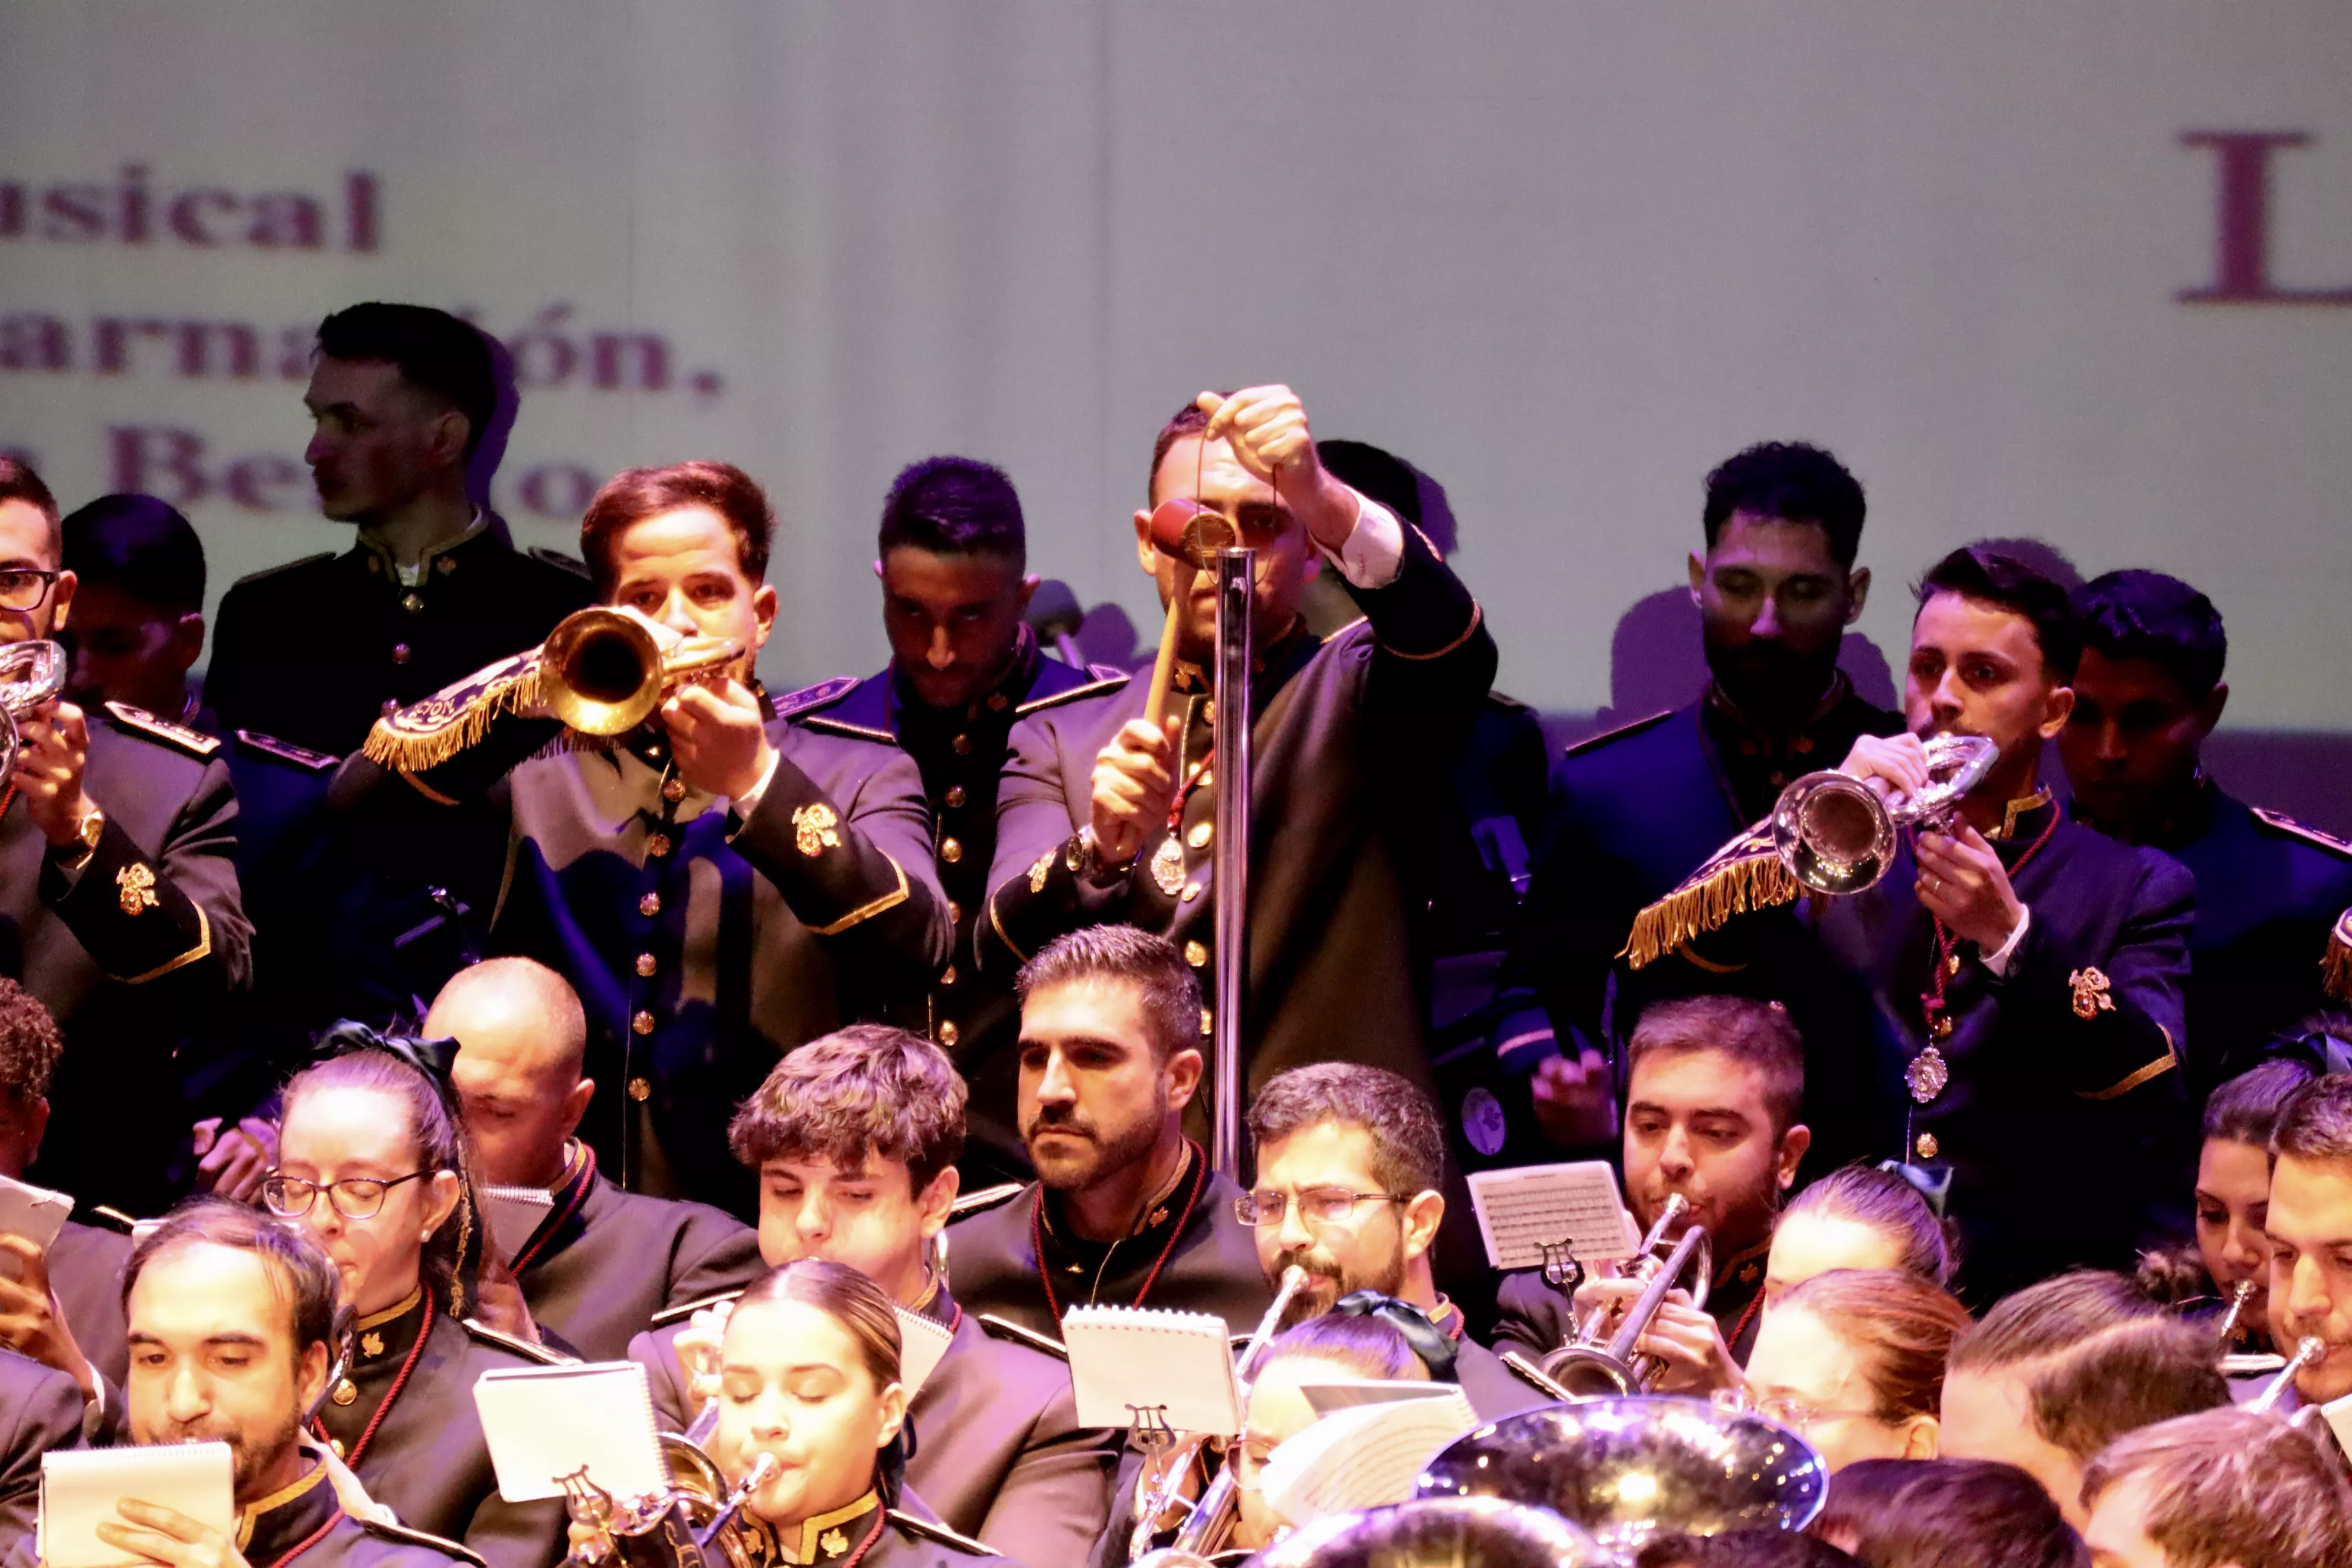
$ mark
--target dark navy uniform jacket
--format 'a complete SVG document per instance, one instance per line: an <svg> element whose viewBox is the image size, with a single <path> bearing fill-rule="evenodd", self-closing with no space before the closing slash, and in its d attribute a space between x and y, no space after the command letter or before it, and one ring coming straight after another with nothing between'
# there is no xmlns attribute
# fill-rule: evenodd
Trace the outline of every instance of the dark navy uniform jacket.
<svg viewBox="0 0 2352 1568"><path fill-rule="evenodd" d="M320 1432L343 1458L374 1500L391 1508L403 1525L460 1542L495 1568L547 1568L566 1553L566 1512L561 1500L511 1504L500 1498L473 1395L475 1383L488 1371L550 1363L559 1357L427 1307L422 1291L403 1307L357 1321L351 1366L319 1409Z"/></svg>
<svg viewBox="0 0 2352 1568"><path fill-rule="evenodd" d="M533 1319L589 1361L614 1361L668 1309L741 1288L766 1272L754 1232L733 1215L706 1205L625 1193L594 1170L593 1152L575 1144L572 1168L546 1219L511 1261Z"/></svg>
<svg viewBox="0 0 2352 1568"><path fill-rule="evenodd" d="M1204 1152L1194 1143L1176 1184L1132 1237L1107 1244L1086 1241L1067 1229L1057 1196L1033 1182L1007 1202L953 1223L945 1233L950 1284L968 1311L998 1317L1059 1342L1059 1317L1072 1305L1136 1306L1222 1315L1234 1336L1251 1335L1274 1297L1258 1263L1255 1234L1234 1213L1241 1188L1208 1168Z"/></svg>
<svg viewBox="0 0 2352 1568"><path fill-rule="evenodd" d="M2196 920L2189 942L2191 966L2187 986L2187 1033L2194 1044L2188 1061L2192 1106L2225 1077L2256 1065L2273 1040L2293 1034L2302 1017L2330 1004L2320 984L2320 969L2331 926L2352 900L2352 845L2244 803L2209 784L2198 792L2189 812L2149 842L2187 867L2196 879Z"/></svg>
<svg viewBox="0 0 2352 1568"><path fill-rule="evenodd" d="M131 1237L116 1230L68 1221L48 1248L47 1257L51 1289L78 1347L101 1378L121 1388L128 1373L127 1330L122 1301L123 1273L131 1247Z"/></svg>
<svg viewBox="0 0 2352 1568"><path fill-rule="evenodd" d="M916 760L932 817L933 870L947 898L954 930L952 957L918 1008L900 1022L937 1041L950 1053L971 1089L966 1164L994 1179L1020 1179L1030 1172L1016 1124L1018 1005L1004 965L984 974L974 961L973 933L985 903L996 841L999 788L1014 722L1048 708L1106 696L1126 685L1126 673L1107 668L1079 670L1039 651L1034 631L1023 626L1012 665L1000 682L961 711L929 709L889 668L861 680L830 682L791 699L798 722L814 731L896 745Z"/></svg>
<svg viewBox="0 0 2352 1568"><path fill-rule="evenodd" d="M231 587L219 606L204 697L227 733L246 728L340 758L358 749L386 703L412 704L498 658L540 644L561 617L592 602L591 584L581 562L551 552L517 551L502 519L486 513L473 531L426 553L423 580L412 587L400 583L390 553L373 535L363 531L348 552L315 555L246 577Z"/></svg>
<svg viewBox="0 0 2352 1568"><path fill-rule="evenodd" d="M50 1095L52 1120L28 1179L72 1194L84 1207L105 1203L137 1216L163 1212L194 1171L190 1126L203 1112L190 1100L189 1080L203 1066L231 1002L251 984L250 932L235 871L237 805L215 739L119 703L87 710L89 749L83 787L108 820L89 862L68 874L17 797L0 817L0 972L19 980L58 1020L66 1044Z"/></svg>
<svg viewBox="0 0 2352 1568"><path fill-rule="evenodd" d="M885 1507L877 1494L871 1492L855 1503L801 1522L796 1542L780 1544L773 1528L755 1522L747 1532L747 1550L755 1568L779 1568L794 1563L822 1568L982 1568L988 1563L1024 1568L1010 1559L990 1553L982 1543L927 1518L914 1498L906 1499L907 1507Z"/></svg>
<svg viewBox="0 0 2352 1568"><path fill-rule="evenodd" d="M605 1173L629 1190L701 1199L747 1217L756 1213L756 1183L728 1152L729 1120L783 1053L850 1020L892 1017L925 988L948 957L948 913L931 872L930 829L914 761L895 749L799 727L789 699L768 724L780 760L748 820L730 803L687 789L658 729L644 728L610 750L546 746L557 732L551 721L500 716L479 743L444 763L391 784L362 756L345 765L352 792L414 832L413 805L482 796L504 803L510 826L506 872L489 942L492 951L534 957L562 973L581 996L590 1028L588 1066L600 1089L582 1129Z"/></svg>
<svg viewBox="0 0 2352 1568"><path fill-rule="evenodd" d="M1949 1186L1948 1211L1964 1232L1964 1278L1979 1300L2075 1265L2130 1270L2139 1250L2184 1228L2187 1194L2164 1179L2188 1119L2179 1053L2189 1047L2182 1018L2195 888L2189 871L2158 850L2123 847L2063 816L2043 793L1993 838L2032 921L2005 977L1994 975L1970 943L1958 943L1944 975L1949 1037L1932 1039L1922 1004L1938 963L1932 920L1916 899L1916 866L1906 839L1883 879L1857 895L1805 900L1787 921L1808 938L1774 964L1808 1041L1808 1075L1834 1071L1843 1089L1832 1106L1809 1094L1808 1112L1823 1140L1914 1164ZM1788 910L1745 918L1777 923Z"/></svg>
<svg viewBox="0 0 2352 1568"><path fill-rule="evenodd" d="M1404 527L1399 571L1384 587L1349 590L1367 618L1318 643L1300 627L1265 648L1253 689L1253 774L1244 1079L1249 1093L1284 1068L1336 1058L1385 1067L1426 1088L1431 1082L1421 996L1416 994L1412 892L1397 839L1432 832L1425 816L1450 807L1451 767L1488 690L1497 655L1476 602L1416 530ZM1149 682L1137 680L1108 698L1071 703L1031 715L1015 729L1002 800L989 910L975 936L982 969L1009 973L1060 932L1092 923L1128 923L1168 937L1206 977L1213 960L1214 794L1224 782L1217 768L1185 798L1178 828L1182 882L1164 892L1150 868L1163 835L1149 834L1134 871L1108 891L1076 877L1075 832L1091 819L1092 777L1097 756L1125 721L1142 716ZM1189 669L1181 698L1187 770L1208 754L1210 691ZM1206 1094L1189 1115L1196 1131L1207 1127Z"/></svg>
<svg viewBox="0 0 2352 1568"><path fill-rule="evenodd" d="M50 1450L76 1447L81 1439L85 1403L80 1389L71 1377L7 1350L0 1349L0 1562L32 1562L31 1543L38 1512L41 1456Z"/></svg>
<svg viewBox="0 0 2352 1568"><path fill-rule="evenodd" d="M384 1524L344 1510L324 1464L318 1464L295 1484L241 1510L235 1543L249 1568L291 1568L296 1561L304 1568L451 1568L481 1561L461 1545L415 1530Z"/></svg>
<svg viewBox="0 0 2352 1568"><path fill-rule="evenodd" d="M1496 1044L1503 1076L1522 1079L1557 1048L1572 1058L1589 1046L1615 1061L1643 1004L1664 995L1742 985L1737 972L1677 963L1631 974L1616 961L1639 910L1672 890L1734 836L1764 816L1787 783L1804 773L1838 765L1860 735L1895 733L1900 717L1862 701L1841 671L1811 720L1785 735L1764 734L1710 691L1685 707L1569 746L1557 769L1533 876L1504 968ZM1521 1133L1514 1103L1514 1163L1558 1156L1549 1146Z"/></svg>
<svg viewBox="0 0 2352 1568"><path fill-rule="evenodd" d="M910 1511L916 1502L938 1521L1024 1564L1082 1563L1104 1527L1121 1435L1079 1426L1068 1368L1053 1357L992 1332L944 1289L938 1289L919 1310L952 1332L948 1348L909 1402L908 1415L917 1440L905 1469ZM677 1321L637 1337L627 1354L646 1366L657 1419L665 1431L683 1432L695 1415L674 1344L685 1323Z"/></svg>

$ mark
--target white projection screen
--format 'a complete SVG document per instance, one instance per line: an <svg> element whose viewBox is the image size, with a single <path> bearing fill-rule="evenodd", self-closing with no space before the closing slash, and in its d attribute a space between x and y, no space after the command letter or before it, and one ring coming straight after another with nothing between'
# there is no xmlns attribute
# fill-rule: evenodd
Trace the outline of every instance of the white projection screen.
<svg viewBox="0 0 2352 1568"><path fill-rule="evenodd" d="M1153 614L1128 528L1158 422L1198 389L1278 378L1301 389L1318 432L1386 445L1442 481L1504 655L1499 684L1571 731L1684 700L1702 668L1681 582L1708 467L1758 438L1811 438L1849 461L1872 500L1864 558L1880 581L1849 662L1881 694L1907 628L1907 582L1947 547L1980 536L2038 536L2089 572L2152 564L2205 587L2230 623L2233 697L2217 763L2243 795L2350 831L2352 544L2352 14L2337 0L1530 0L679 4L593 0L322 5L314 0L14 0L0 11L0 447L33 458L68 505L123 487L179 501L205 534L214 583L350 540L311 508L299 397L309 332L325 311L365 298L464 310L515 350L522 400L491 496L521 542L575 548L578 510L617 467L709 455L743 464L777 500L782 626L763 668L772 685L871 669L886 658L869 563L879 499L899 465L943 450L1002 462L1025 496L1034 564L1090 605L1089 654L1129 657Z"/></svg>

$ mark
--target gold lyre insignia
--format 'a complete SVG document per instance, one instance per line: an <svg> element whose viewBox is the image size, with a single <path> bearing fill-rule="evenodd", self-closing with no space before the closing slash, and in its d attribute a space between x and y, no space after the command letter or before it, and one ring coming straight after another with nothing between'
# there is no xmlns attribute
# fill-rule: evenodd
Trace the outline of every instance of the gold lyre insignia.
<svg viewBox="0 0 2352 1568"><path fill-rule="evenodd" d="M795 808L791 818L795 829L795 843L799 852L807 857L814 857L826 847L839 847L841 840L837 831L838 818L832 806L818 801Z"/></svg>
<svg viewBox="0 0 2352 1568"><path fill-rule="evenodd" d="M1038 858L1028 870L1028 886L1033 894L1042 893L1047 882L1055 853L1050 849Z"/></svg>
<svg viewBox="0 0 2352 1568"><path fill-rule="evenodd" d="M2111 983L2105 974L2095 965L2073 972L2068 980L2073 992L2072 1008L2076 1017L2087 1020L2095 1018L2100 1012L2115 1012L2115 1005L2111 995Z"/></svg>
<svg viewBox="0 0 2352 1568"><path fill-rule="evenodd" d="M159 900L154 891L156 878L152 868L143 863L134 862L121 868L116 875L120 905L125 916L136 916L147 910L159 908Z"/></svg>

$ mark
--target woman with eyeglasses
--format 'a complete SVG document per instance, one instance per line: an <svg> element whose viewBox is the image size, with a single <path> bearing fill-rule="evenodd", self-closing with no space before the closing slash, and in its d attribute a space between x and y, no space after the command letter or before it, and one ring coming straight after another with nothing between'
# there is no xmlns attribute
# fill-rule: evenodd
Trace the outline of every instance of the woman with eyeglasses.
<svg viewBox="0 0 2352 1568"><path fill-rule="evenodd" d="M317 1413L316 1431L406 1527L461 1542L495 1568L543 1568L563 1554L565 1514L560 1500L512 1505L500 1499L472 1394L482 1373L562 1359L470 1321L472 1282L461 1277L478 1245L479 1215L471 1200L461 1130L446 1075L455 1043L380 1039L355 1026L339 1026L328 1037L344 1050L296 1074L284 1091L278 1165L262 1182L263 1203L275 1215L305 1225L335 1263L352 1328L347 1364Z"/></svg>
<svg viewBox="0 0 2352 1568"><path fill-rule="evenodd" d="M2219 1326L2228 1320L2223 1351L2256 1354L2271 1351L2268 1308L2270 1247L2265 1232L2270 1179L2269 1139L2283 1104L2315 1074L2301 1059L2283 1058L2263 1064L2219 1085L2206 1102L2194 1188L2195 1237L2193 1245L2154 1251L2143 1257L2137 1281L2147 1293ZM2242 1285L2247 1291L2233 1318L2228 1312Z"/></svg>
<svg viewBox="0 0 2352 1568"><path fill-rule="evenodd" d="M1938 1286L1905 1268L1832 1269L1788 1289L1763 1317L1746 1372L1744 1404L1795 1431L1820 1452L1832 1470L1864 1458L1933 1458L1939 1451L1938 1414L1945 1365L1953 1339L1970 1322L1965 1308Z"/></svg>

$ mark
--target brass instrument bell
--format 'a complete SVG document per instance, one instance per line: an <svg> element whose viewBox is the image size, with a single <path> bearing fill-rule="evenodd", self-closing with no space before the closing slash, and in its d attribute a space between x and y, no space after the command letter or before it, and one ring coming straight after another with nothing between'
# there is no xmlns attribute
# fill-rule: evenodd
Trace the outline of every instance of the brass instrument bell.
<svg viewBox="0 0 2352 1568"><path fill-rule="evenodd" d="M538 674L541 700L553 716L575 731L596 736L620 735L640 725L682 684L740 659L743 650L730 639L689 637L665 651L653 633L636 617L610 607L590 606L564 617L541 647Z"/></svg>
<svg viewBox="0 0 2352 1568"><path fill-rule="evenodd" d="M1646 1282L1641 1294L1627 1307L1614 1331L1603 1339L1601 1312L1578 1326L1573 1339L1543 1356L1536 1368L1544 1380L1570 1399L1603 1398L1642 1394L1660 1368L1654 1359L1639 1353L1635 1348L1670 1291L1690 1274L1692 1305L1705 1308L1712 1269L1710 1238L1705 1227L1690 1222L1663 1256L1659 1251L1674 1224L1689 1216L1690 1205L1680 1194L1670 1195L1637 1252L1632 1276Z"/></svg>
<svg viewBox="0 0 2352 1568"><path fill-rule="evenodd" d="M1811 892L1833 895L1859 892L1876 883L1892 861L1898 826L1942 827L1950 820L1961 799L1983 779L2000 755L1997 742L1981 736L1943 732L1924 741L1932 781L1914 796L1890 804L1864 781L1832 769L1805 774L1790 784L1776 802L1770 820L1775 849L1796 880Z"/></svg>
<svg viewBox="0 0 2352 1568"><path fill-rule="evenodd" d="M1601 1568L1616 1561L1587 1531L1551 1511L1485 1496L1428 1499L1326 1518L1292 1533L1254 1560L1262 1568Z"/></svg>
<svg viewBox="0 0 2352 1568"><path fill-rule="evenodd" d="M1748 1526L1800 1531L1818 1513L1827 1495L1829 1468L1817 1452L1796 1434L1755 1414L1724 1411L1705 1399L1644 1396L1547 1405L1502 1419L1457 1440L1429 1462L1417 1485L1420 1498L1492 1498L1552 1510L1589 1532L1604 1549L1630 1555L1658 1536L1680 1533L1708 1535Z"/></svg>
<svg viewBox="0 0 2352 1568"><path fill-rule="evenodd" d="M31 639L0 646L0 780L11 776L21 744L19 722L56 699L62 691L71 665L61 644L50 639Z"/></svg>

